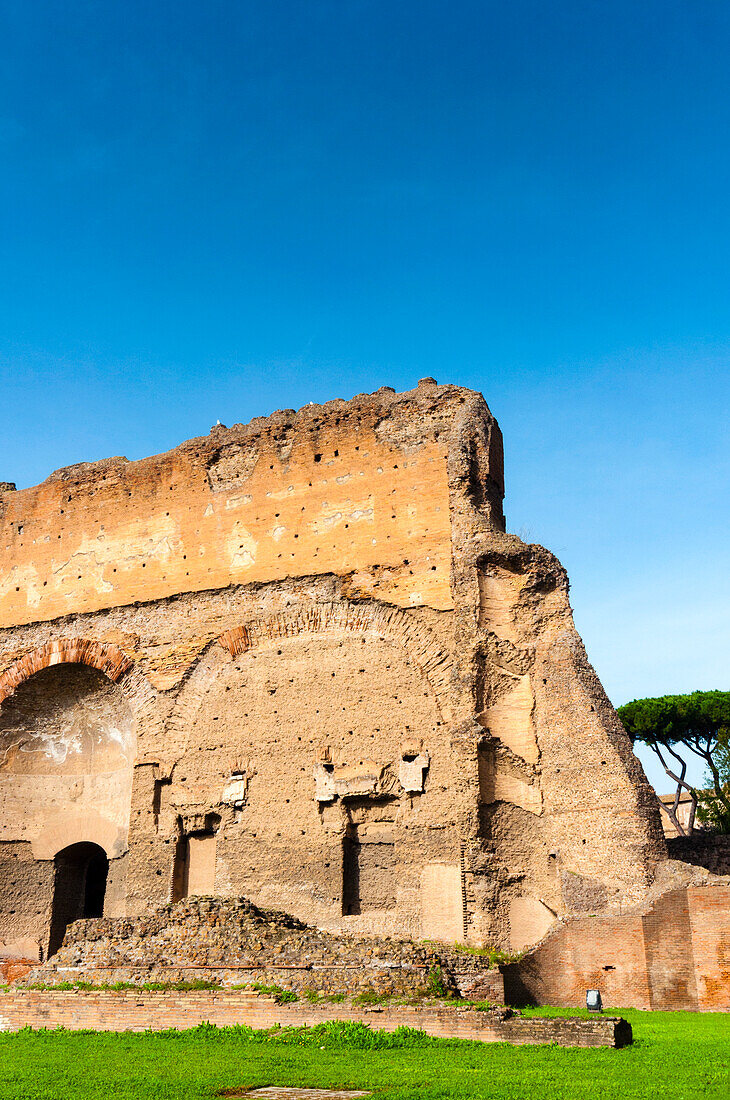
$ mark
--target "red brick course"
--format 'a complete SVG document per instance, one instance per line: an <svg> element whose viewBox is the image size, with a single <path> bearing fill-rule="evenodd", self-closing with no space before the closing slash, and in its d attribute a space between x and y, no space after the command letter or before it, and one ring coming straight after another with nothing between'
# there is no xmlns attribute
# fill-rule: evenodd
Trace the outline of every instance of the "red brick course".
<svg viewBox="0 0 730 1100"><path fill-rule="evenodd" d="M0 993L0 1031L14 1031L23 1027L44 1028L64 1027L71 1030L137 1031L193 1028L204 1021L219 1026L246 1025L260 1030L280 1026L313 1026L327 1020L358 1021L388 1032L402 1026L420 1029L433 1036L519 1044L552 1043L580 1047L623 1046L632 1041L630 1025L618 1018L603 1016L589 1019L530 1018L451 1007L380 1007L365 1009L344 1005L279 1005L271 998L246 991L227 993L222 992L68 991L15 989Z"/></svg>
<svg viewBox="0 0 730 1100"><path fill-rule="evenodd" d="M121 676L132 667L133 661L116 646L97 642L84 638L57 638L25 654L0 676L0 702L4 701L23 682L40 671L53 665L68 663L81 663L97 669L115 683Z"/></svg>

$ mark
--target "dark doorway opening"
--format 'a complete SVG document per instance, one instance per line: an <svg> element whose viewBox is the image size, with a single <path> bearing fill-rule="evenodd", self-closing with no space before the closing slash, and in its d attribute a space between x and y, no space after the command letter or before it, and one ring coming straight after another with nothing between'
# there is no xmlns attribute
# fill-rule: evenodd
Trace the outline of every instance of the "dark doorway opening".
<svg viewBox="0 0 730 1100"><path fill-rule="evenodd" d="M342 898L342 915L355 915L361 913L360 884L360 845L357 826L350 825L343 839L343 856L342 865L343 875Z"/></svg>
<svg viewBox="0 0 730 1100"><path fill-rule="evenodd" d="M189 848L188 837L184 834L180 834L177 839L175 848L172 879L171 901L175 903L186 897L188 892L189 872Z"/></svg>
<svg viewBox="0 0 730 1100"><path fill-rule="evenodd" d="M109 863L105 852L99 845L84 842L69 846L56 855L52 912L48 956L55 954L61 946L68 925L77 919L101 917L103 913Z"/></svg>

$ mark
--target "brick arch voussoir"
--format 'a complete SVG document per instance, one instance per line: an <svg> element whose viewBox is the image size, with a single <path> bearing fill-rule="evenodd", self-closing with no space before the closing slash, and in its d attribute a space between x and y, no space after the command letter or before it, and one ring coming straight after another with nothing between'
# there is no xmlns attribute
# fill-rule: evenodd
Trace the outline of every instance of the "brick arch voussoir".
<svg viewBox="0 0 730 1100"><path fill-rule="evenodd" d="M162 722L157 713L157 694L136 666L131 657L115 645L81 637L66 637L53 639L25 654L8 667L0 676L0 705L14 693L20 685L41 671L52 666L69 663L80 663L96 669L119 687L129 704L137 724L138 744L142 737L149 738L157 731L162 732Z"/></svg>
<svg viewBox="0 0 730 1100"><path fill-rule="evenodd" d="M184 754L196 714L211 683L232 660L249 651L284 639L316 634L369 635L388 639L403 648L431 687L441 715L449 718L449 684L452 664L428 628L398 609L383 605L362 605L340 601L306 605L247 622L227 630L204 649L181 691L168 723L166 738L170 759L177 760Z"/></svg>

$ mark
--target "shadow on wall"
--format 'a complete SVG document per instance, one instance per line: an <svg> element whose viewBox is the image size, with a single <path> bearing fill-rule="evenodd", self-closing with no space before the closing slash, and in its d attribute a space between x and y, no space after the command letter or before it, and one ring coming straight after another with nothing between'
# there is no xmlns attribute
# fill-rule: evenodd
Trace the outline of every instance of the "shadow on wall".
<svg viewBox="0 0 730 1100"><path fill-rule="evenodd" d="M51 922L48 953L49 957L55 954L61 946L68 924L78 919L102 917L104 912L104 903L109 865L109 861L103 849L94 843L76 843L58 853L54 860L55 870Z"/></svg>

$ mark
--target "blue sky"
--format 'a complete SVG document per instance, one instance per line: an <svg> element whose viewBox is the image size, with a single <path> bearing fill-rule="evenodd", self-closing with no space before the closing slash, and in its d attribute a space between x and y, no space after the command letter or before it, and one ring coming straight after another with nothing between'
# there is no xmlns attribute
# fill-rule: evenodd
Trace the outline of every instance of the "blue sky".
<svg viewBox="0 0 730 1100"><path fill-rule="evenodd" d="M730 396L730 6L709 0L502 2L265 0L226 2L0 1L0 478L31 485L62 464L120 453L132 458L163 450L211 426L391 384L403 390L425 375L483 390L505 433L508 525L557 552L569 570L577 624L611 699L728 686L728 407Z"/></svg>

